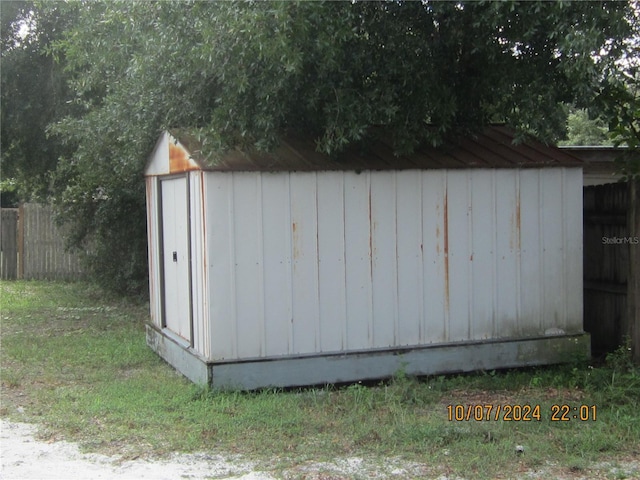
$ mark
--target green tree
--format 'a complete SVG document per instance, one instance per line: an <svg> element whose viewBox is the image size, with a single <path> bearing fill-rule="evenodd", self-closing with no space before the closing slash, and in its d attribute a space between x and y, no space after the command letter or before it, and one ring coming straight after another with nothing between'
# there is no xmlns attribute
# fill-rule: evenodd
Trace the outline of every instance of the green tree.
<svg viewBox="0 0 640 480"><path fill-rule="evenodd" d="M71 111L68 101L71 97L61 65L48 52L53 41L57 39L67 27L72 18L62 14L55 4L43 10L42 5L32 2L2 2L0 13L2 67L0 71L1 133L2 191L12 190L23 200L46 197L50 193L51 173L55 168L59 157L65 153L60 141L47 136L46 131L48 124Z"/></svg>
<svg viewBox="0 0 640 480"><path fill-rule="evenodd" d="M55 49L66 61L78 112L55 123L51 130L74 152L59 163L56 174L56 196L65 218L74 225L75 244L90 242L95 246L94 267L107 283L133 292L141 289L146 278L145 214L142 170L160 129L175 126L192 129L200 136L210 157L233 147L271 149L283 134L296 133L317 139L318 150L335 155L355 144L366 145L380 130L390 137L398 153L409 152L425 141L436 145L459 134L473 132L492 121L501 121L551 142L562 137L566 118L561 103L589 104L610 58L618 57L630 25L623 20L629 9L627 2L461 2L142 2L114 1L58 4L58 8L76 11L78 16Z"/></svg>
<svg viewBox="0 0 640 480"><path fill-rule="evenodd" d="M588 109L570 109L567 118L567 135L566 139L559 141L558 145L577 146L593 146L614 145L609 136L609 132L608 125L602 117L590 118Z"/></svg>
<svg viewBox="0 0 640 480"><path fill-rule="evenodd" d="M624 43L624 47L620 56L607 69L597 97L597 105L609 124L609 132L614 145L627 147L626 152L619 160L622 172L629 178L640 178L640 2L634 1L630 13L626 18L630 31Z"/></svg>

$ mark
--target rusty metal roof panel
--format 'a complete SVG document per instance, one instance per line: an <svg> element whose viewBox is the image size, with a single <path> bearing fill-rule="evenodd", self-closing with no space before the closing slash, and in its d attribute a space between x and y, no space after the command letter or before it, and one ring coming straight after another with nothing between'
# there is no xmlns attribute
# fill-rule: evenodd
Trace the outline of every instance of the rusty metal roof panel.
<svg viewBox="0 0 640 480"><path fill-rule="evenodd" d="M426 146L418 148L412 155L396 155L390 145L384 141L378 141L371 145L367 152L352 151L334 158L316 151L314 141L297 138L285 138L274 152L268 153L233 150L212 161L206 161L202 155L202 147L195 137L180 131L170 132L189 151L192 160L196 161L204 170L221 171L320 171L367 170L444 169L485 168L537 168L558 166L582 166L584 162L572 154L534 140L528 139L518 144L514 143L515 133L507 127L499 126L490 126L480 133L461 139L458 143L447 144L437 148Z"/></svg>
<svg viewBox="0 0 640 480"><path fill-rule="evenodd" d="M510 159L517 159L518 166L530 167L543 166L581 166L583 163L579 158L564 151L556 147L546 145L538 141L529 139L518 144L513 143L514 135L507 127L492 127L484 130L483 135L497 143L509 149L511 153Z"/></svg>

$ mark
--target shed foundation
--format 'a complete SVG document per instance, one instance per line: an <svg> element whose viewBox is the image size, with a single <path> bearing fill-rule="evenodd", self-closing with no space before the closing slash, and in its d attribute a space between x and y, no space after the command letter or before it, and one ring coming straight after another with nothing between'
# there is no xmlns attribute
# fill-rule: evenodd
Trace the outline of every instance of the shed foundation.
<svg viewBox="0 0 640 480"><path fill-rule="evenodd" d="M147 325L147 344L160 356L190 380L198 384L207 384L213 388L249 390L270 387L287 387L338 383L389 378L401 370L409 375L431 375L562 363L590 355L590 338L588 333L527 338L454 343L347 353L269 358L260 358L229 362L208 362L187 346L152 326Z"/></svg>

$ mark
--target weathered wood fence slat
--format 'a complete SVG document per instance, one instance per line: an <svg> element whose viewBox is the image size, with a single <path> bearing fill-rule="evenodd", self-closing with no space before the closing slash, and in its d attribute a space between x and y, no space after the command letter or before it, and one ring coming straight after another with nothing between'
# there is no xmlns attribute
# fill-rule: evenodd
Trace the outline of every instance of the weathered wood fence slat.
<svg viewBox="0 0 640 480"><path fill-rule="evenodd" d="M2 279L44 279L53 280L58 279L69 280L81 278L83 273L78 255L66 251L63 233L55 223L52 206L29 203L25 203L18 209L2 209Z"/></svg>
<svg viewBox="0 0 640 480"><path fill-rule="evenodd" d="M630 208L629 187L628 183L614 183L605 185L589 186L584 188L584 305L584 327L592 336L592 351L596 354L611 351L623 342L625 335L629 334L629 277L633 271L629 256L640 246L635 244L638 240L630 228L629 215Z"/></svg>
<svg viewBox="0 0 640 480"><path fill-rule="evenodd" d="M634 241L630 246L628 281L627 306L627 316L625 328L630 332L631 339L631 343L633 347L633 358L636 364L640 365L640 177L629 182L628 192L629 196L628 220L629 234Z"/></svg>
<svg viewBox="0 0 640 480"><path fill-rule="evenodd" d="M18 209L7 209L1 210L0 261L0 278L4 280L17 278L18 270L18 244L17 231Z"/></svg>

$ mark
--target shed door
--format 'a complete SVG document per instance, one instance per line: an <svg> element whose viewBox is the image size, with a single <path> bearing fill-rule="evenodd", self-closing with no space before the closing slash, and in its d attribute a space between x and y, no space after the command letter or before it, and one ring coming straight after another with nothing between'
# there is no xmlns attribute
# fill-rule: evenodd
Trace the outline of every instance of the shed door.
<svg viewBox="0 0 640 480"><path fill-rule="evenodd" d="M191 318L190 271L189 252L190 246L189 223L188 190L187 177L161 180L162 226L163 280L164 306L164 326L184 339L191 343Z"/></svg>

